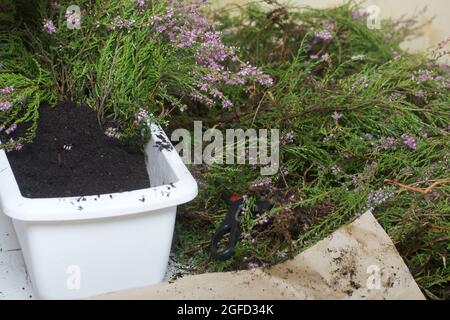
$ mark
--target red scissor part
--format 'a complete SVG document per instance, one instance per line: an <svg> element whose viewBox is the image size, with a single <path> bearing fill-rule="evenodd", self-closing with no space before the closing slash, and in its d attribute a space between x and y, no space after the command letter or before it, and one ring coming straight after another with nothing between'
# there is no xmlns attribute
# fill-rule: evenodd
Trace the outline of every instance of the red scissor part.
<svg viewBox="0 0 450 320"><path fill-rule="evenodd" d="M229 201L233 203L239 201L243 199L243 197L242 196L237 194L233 194L230 198Z"/></svg>

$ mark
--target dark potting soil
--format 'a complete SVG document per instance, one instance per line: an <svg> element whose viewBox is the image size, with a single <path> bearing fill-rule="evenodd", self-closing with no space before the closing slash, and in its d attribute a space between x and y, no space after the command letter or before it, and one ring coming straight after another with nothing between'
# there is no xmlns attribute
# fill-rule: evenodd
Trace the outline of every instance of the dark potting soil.
<svg viewBox="0 0 450 320"><path fill-rule="evenodd" d="M99 125L96 113L87 107L82 107L66 102L58 104L55 109L47 105L41 106L37 135L33 142L25 146L22 150L8 153L8 157L20 189L23 196L29 198L45 198L91 196L95 195L117 193L149 188L150 184L146 166L144 154L130 150L119 143L105 136L104 131Z"/></svg>

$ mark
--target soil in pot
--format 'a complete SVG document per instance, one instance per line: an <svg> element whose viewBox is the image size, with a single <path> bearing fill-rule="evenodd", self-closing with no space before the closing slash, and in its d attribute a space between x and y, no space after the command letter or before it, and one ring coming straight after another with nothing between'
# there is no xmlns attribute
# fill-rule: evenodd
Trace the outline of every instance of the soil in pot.
<svg viewBox="0 0 450 320"><path fill-rule="evenodd" d="M22 150L8 153L8 158L20 189L23 196L29 198L48 198L86 196L117 193L149 188L150 184L145 161L144 153L131 150L116 141L105 136L104 132L98 123L96 113L89 108L76 105L68 102L58 104L55 109L45 104L41 107L37 135L33 142L25 146Z"/></svg>

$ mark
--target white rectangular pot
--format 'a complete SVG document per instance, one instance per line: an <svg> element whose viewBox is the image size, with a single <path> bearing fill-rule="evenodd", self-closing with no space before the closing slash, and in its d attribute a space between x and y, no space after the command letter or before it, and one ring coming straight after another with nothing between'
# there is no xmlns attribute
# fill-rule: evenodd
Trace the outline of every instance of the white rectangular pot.
<svg viewBox="0 0 450 320"><path fill-rule="evenodd" d="M152 125L152 138L146 147L151 188L129 192L86 197L41 199L29 199L22 196L5 152L0 149L0 211L12 218L36 295L42 299L76 299L119 290L145 286L161 282L164 278L171 247L177 206L190 201L196 197L198 191L196 182L159 126Z"/></svg>

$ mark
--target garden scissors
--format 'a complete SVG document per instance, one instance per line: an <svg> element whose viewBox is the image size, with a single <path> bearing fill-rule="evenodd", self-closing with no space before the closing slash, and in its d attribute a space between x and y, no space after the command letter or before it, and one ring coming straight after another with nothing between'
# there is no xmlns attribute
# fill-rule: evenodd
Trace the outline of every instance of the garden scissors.
<svg viewBox="0 0 450 320"><path fill-rule="evenodd" d="M244 198L238 194L234 194L225 200L229 208L228 213L224 221L218 229L214 235L211 242L211 255L213 259L221 261L225 261L231 258L234 252L234 249L239 241L241 231L240 228L240 216L243 211L244 202ZM223 251L219 251L219 245L222 240L229 234L229 238L228 243Z"/></svg>
<svg viewBox="0 0 450 320"><path fill-rule="evenodd" d="M215 233L211 242L211 257L216 260L225 261L231 258L234 254L234 250L240 239L241 232L240 223L240 217L244 210L245 204L245 200L243 196L234 193L229 197L224 197L224 200L227 204L229 209L224 221ZM264 201L258 201L253 214L264 213L269 211L274 207L271 203ZM219 251L219 246L221 242L229 233L229 239L227 245L223 250Z"/></svg>

